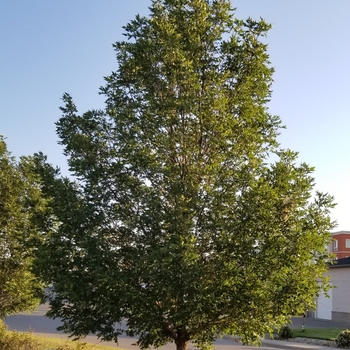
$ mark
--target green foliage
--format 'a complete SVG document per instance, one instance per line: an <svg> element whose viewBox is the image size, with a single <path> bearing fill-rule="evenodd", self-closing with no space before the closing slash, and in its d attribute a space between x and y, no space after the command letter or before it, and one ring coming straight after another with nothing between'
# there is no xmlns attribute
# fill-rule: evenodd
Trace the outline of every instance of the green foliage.
<svg viewBox="0 0 350 350"><path fill-rule="evenodd" d="M19 350L35 350L39 349L40 343L29 333L8 332L6 327L4 323L0 319L0 350L10 350L14 349Z"/></svg>
<svg viewBox="0 0 350 350"><path fill-rule="evenodd" d="M112 349L111 347L101 346L101 347L95 344L90 344L70 341L66 341L59 339L47 338L39 337L27 332L23 333L14 331L8 331L6 326L3 321L0 320L0 350L84 350L93 349L95 350Z"/></svg>
<svg viewBox="0 0 350 350"><path fill-rule="evenodd" d="M293 337L293 333L292 329L288 326L282 326L278 333L278 339L283 340L289 339Z"/></svg>
<svg viewBox="0 0 350 350"><path fill-rule="evenodd" d="M350 330L347 329L340 332L335 340L337 347L344 348L350 348Z"/></svg>
<svg viewBox="0 0 350 350"><path fill-rule="evenodd" d="M39 302L42 285L32 272L32 263L35 252L40 244L43 231L42 219L45 215L46 202L41 195L38 176L31 172L32 164L32 157L22 157L18 163L8 152L4 139L0 137L0 258L0 318L17 312L33 309Z"/></svg>
<svg viewBox="0 0 350 350"><path fill-rule="evenodd" d="M128 326L127 334L138 336L140 348L159 347L172 340L182 350L190 340L201 349L207 349L220 332L239 335L245 343L255 342L259 336L285 324L289 315L304 312L306 306L312 306L319 287L315 278L322 278L329 255L325 248L330 240L332 197L318 192L312 201L314 189L313 168L304 163L297 165L297 153L281 149L276 139L281 127L280 118L269 114L267 106L271 93L272 73L266 45L262 40L270 26L263 21L234 19L229 0L154 0L149 17L137 17L125 27L126 40L115 44L119 69L107 77L101 92L106 98L106 108L79 114L71 96L64 94L63 114L57 125L57 131L76 182L63 178L42 159L36 163L37 171L43 179L43 192L54 198L51 209L60 224L47 238L39 262L42 277L56 289L49 316L63 318L63 330L77 336L93 333L106 340L116 340L122 331L115 324L126 318Z"/></svg>

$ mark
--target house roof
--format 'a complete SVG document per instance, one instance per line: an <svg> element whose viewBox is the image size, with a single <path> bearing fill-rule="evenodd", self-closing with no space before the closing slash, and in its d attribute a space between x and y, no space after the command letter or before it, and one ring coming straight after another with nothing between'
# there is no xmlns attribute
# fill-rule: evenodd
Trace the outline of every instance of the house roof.
<svg viewBox="0 0 350 350"><path fill-rule="evenodd" d="M339 259L334 261L334 264L329 266L331 268L350 267L350 257L345 258Z"/></svg>
<svg viewBox="0 0 350 350"><path fill-rule="evenodd" d="M332 232L331 235L334 236L342 234L349 234L350 236L350 231L339 231L335 232Z"/></svg>

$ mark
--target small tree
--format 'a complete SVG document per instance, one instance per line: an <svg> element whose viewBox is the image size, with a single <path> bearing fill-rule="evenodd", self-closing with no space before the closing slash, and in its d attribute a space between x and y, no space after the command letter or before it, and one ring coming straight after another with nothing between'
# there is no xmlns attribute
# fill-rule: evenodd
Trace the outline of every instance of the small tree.
<svg viewBox="0 0 350 350"><path fill-rule="evenodd" d="M32 266L34 254L41 240L43 226L41 225L46 206L46 200L42 199L40 187L37 182L38 178L30 170L33 160L29 157L22 157L19 163L8 152L4 139L0 137L0 318L22 311L33 309L39 303L42 290L42 285L32 272Z"/></svg>
<svg viewBox="0 0 350 350"><path fill-rule="evenodd" d="M127 41L115 43L119 70L110 75L101 91L106 97L106 110L93 110L80 115L70 95L63 95L63 115L56 126L71 169L77 180L76 185L53 175L50 181L57 186L56 214L62 225L48 238L42 258L42 276L54 284L56 293L48 316L62 318L64 331L80 337L92 332L105 340L116 340L123 330L115 325L125 319L128 327L126 334L139 336L138 345L143 348L174 342L178 350L185 350L189 341L204 349L221 333L242 335L244 342L254 342L260 335L284 324L290 314L303 312L305 303L311 305L319 287L316 281L326 269L329 230L334 226L328 215L333 202L330 196L317 193L315 201L311 201L314 184L311 167L305 164L296 165L296 152L280 149L276 140L281 124L280 118L269 114L266 104L269 100L273 69L269 65L265 44L260 41L270 27L263 21L233 19L230 0L154 0L147 18L138 16L124 28Z"/></svg>

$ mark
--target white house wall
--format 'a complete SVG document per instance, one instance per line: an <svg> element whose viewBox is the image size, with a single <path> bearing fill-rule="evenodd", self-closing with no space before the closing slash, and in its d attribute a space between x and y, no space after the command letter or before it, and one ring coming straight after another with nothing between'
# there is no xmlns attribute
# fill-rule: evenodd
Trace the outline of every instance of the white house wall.
<svg viewBox="0 0 350 350"><path fill-rule="evenodd" d="M329 268L329 274L331 277L334 288L332 290L332 319L336 321L350 321L350 299L349 295L350 289L350 267L343 267L339 268Z"/></svg>

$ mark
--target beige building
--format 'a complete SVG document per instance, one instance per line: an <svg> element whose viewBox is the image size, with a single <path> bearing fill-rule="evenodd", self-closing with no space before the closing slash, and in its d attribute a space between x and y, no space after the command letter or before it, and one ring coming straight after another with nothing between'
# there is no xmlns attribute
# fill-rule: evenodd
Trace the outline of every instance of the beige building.
<svg viewBox="0 0 350 350"><path fill-rule="evenodd" d="M315 313L316 318L350 322L350 257L340 259L333 265L331 265L327 274L329 275L332 287L327 293L329 297L327 297L322 294L317 298L317 307Z"/></svg>

